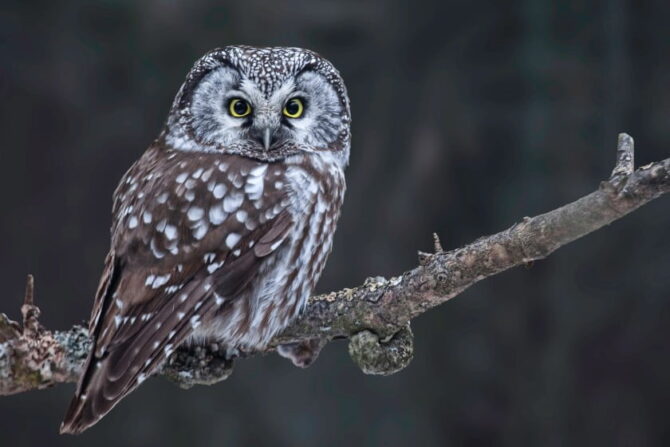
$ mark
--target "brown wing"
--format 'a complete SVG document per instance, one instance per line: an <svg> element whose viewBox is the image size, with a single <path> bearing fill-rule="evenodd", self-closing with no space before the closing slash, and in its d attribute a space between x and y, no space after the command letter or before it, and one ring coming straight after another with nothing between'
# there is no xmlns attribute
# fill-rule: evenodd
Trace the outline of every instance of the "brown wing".
<svg viewBox="0 0 670 447"><path fill-rule="evenodd" d="M214 311L225 302L234 300L255 277L265 258L282 244L293 225L287 206L289 201L282 189L281 169L240 157L209 154L188 154L151 148L128 172L115 192L114 221L112 228L112 245L98 290L90 324L93 346L72 402L61 427L61 432L79 433L99 420L122 398L149 376L200 323L202 316Z"/></svg>

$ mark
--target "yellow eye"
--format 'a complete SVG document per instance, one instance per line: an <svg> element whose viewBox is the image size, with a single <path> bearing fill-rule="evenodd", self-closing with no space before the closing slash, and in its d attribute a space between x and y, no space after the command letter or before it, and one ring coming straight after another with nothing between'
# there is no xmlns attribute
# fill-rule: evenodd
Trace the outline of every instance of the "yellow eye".
<svg viewBox="0 0 670 447"><path fill-rule="evenodd" d="M229 111L230 115L237 118L241 118L247 116L251 113L251 106L243 99L237 98L233 98L229 104Z"/></svg>
<svg viewBox="0 0 670 447"><path fill-rule="evenodd" d="M303 101L299 98L291 98L286 104L283 111L284 115L290 118L298 118L302 116L304 111L304 106Z"/></svg>

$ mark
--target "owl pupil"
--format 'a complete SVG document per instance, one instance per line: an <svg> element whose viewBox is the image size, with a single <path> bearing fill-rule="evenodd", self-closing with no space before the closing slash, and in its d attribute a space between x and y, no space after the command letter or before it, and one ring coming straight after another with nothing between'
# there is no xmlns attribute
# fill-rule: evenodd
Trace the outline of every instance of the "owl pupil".
<svg viewBox="0 0 670 447"><path fill-rule="evenodd" d="M237 100L233 105L233 109L235 113L239 115L243 115L246 114L248 105L247 104L247 103L242 100Z"/></svg>
<svg viewBox="0 0 670 447"><path fill-rule="evenodd" d="M295 100L291 100L286 106L286 110L290 115L294 115L300 112L300 107L299 103Z"/></svg>

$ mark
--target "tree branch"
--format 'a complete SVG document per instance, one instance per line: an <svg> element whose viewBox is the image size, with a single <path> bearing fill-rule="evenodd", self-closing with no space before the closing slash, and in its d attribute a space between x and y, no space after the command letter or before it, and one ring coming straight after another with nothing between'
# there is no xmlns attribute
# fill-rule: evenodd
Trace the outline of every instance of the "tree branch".
<svg viewBox="0 0 670 447"><path fill-rule="evenodd" d="M413 342L409 322L415 317L459 294L478 281L518 265L544 258L560 247L620 218L670 190L670 158L635 169L633 139L626 134L620 134L618 143L616 165L609 180L602 182L596 191L562 207L532 218L527 217L507 230L485 237L456 250L443 251L438 236L434 236L435 253L419 253L419 266L395 278L368 278L362 286L311 297L302 317L276 338L265 352L274 351L280 344L299 343L317 340L316 347L336 338L350 338L349 350L353 360L368 374L390 374L406 366L412 358ZM90 345L86 329L78 325L67 331L47 331L38 324L39 309L33 304L32 281L30 276L22 311L24 319L22 328L4 315L0 315L0 395L47 387L57 383L76 381ZM174 353L160 373L186 387L196 384L210 384L229 377L233 361L217 344L207 346L183 348ZM239 356L255 355L260 352L243 352Z"/></svg>

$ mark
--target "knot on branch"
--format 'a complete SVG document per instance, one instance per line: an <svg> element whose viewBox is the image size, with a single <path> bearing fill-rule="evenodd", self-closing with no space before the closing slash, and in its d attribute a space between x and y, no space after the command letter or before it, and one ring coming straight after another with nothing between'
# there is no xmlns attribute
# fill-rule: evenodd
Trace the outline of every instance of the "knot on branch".
<svg viewBox="0 0 670 447"><path fill-rule="evenodd" d="M212 385L228 378L233 373L233 356L229 355L225 349L221 349L217 344L212 344L207 346L187 347L179 348L170 358L161 371L168 379L184 389L188 389L195 385Z"/></svg>
<svg viewBox="0 0 670 447"><path fill-rule="evenodd" d="M403 369L409 364L413 357L413 335L409 323L405 327L396 333L387 340L380 340L378 336L372 332L367 330L362 331L352 336L349 343L349 354L353 360L365 374L380 375L391 375Z"/></svg>

